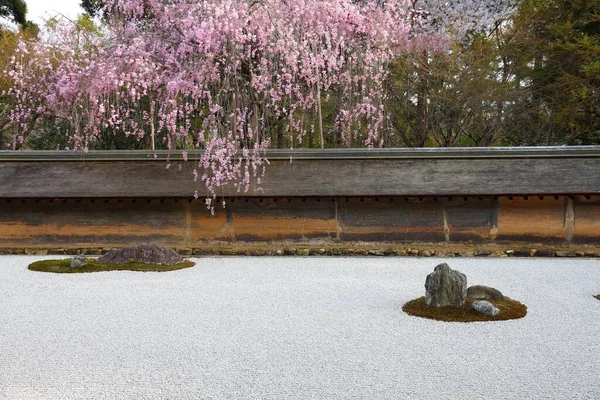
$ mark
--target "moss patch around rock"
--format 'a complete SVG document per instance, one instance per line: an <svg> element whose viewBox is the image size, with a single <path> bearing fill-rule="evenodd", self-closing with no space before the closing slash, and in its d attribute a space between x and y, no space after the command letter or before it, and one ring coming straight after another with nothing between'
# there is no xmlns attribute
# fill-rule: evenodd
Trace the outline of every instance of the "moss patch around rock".
<svg viewBox="0 0 600 400"><path fill-rule="evenodd" d="M154 272L163 272L170 271L192 267L196 264L192 261L186 260L181 263L169 265L153 264L138 262L133 261L125 264L100 263L93 259L89 259L86 265L70 268L71 258L60 260L44 260L35 262L29 265L28 269L34 271L56 273L83 273L109 271L119 271L124 270L131 271Z"/></svg>
<svg viewBox="0 0 600 400"><path fill-rule="evenodd" d="M472 309L471 304L479 299L468 298L462 307L436 307L427 305L424 296L408 302L403 307L403 311L410 315L425 318L449 322L495 321L516 319L524 317L527 313L527 307L523 304L517 301L507 298L504 300L488 300L501 311L495 316L482 314Z"/></svg>

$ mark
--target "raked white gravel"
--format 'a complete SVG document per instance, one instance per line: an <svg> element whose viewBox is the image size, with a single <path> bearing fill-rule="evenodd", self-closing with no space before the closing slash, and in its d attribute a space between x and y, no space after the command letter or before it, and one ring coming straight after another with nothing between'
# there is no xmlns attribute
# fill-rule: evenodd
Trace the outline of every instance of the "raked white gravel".
<svg viewBox="0 0 600 400"><path fill-rule="evenodd" d="M69 275L32 272L25 267L40 257L4 256L0 258L0 399L460 399L600 399L600 302L591 296L600 293L600 260L569 259L303 258L202 258L194 268L166 273L114 272ZM485 284L499 288L504 294L528 304L529 312L525 319L490 323L445 323L408 316L400 309L405 302L424 294L424 277L442 260L467 275L469 284Z"/></svg>

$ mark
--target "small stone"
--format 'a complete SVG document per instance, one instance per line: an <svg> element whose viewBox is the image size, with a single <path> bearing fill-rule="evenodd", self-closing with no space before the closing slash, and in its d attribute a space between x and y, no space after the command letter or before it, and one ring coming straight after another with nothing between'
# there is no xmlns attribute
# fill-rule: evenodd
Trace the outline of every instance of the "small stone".
<svg viewBox="0 0 600 400"><path fill-rule="evenodd" d="M284 251L280 250L276 250L275 254L279 256L282 256L284 253Z"/></svg>
<svg viewBox="0 0 600 400"><path fill-rule="evenodd" d="M193 254L193 253L192 249L188 248L181 248L183 249L178 249L177 252L180 255L185 256L189 256Z"/></svg>
<svg viewBox="0 0 600 400"><path fill-rule="evenodd" d="M48 251L49 256L50 255L63 255L67 254L66 250L64 249L52 249Z"/></svg>
<svg viewBox="0 0 600 400"><path fill-rule="evenodd" d="M84 255L77 255L71 260L70 267L70 268L74 268L76 267L83 266L87 265L88 260L87 259Z"/></svg>
<svg viewBox="0 0 600 400"><path fill-rule="evenodd" d="M369 250L368 253L369 255L378 256L384 256L384 252L379 250Z"/></svg>
<svg viewBox="0 0 600 400"><path fill-rule="evenodd" d="M322 255L326 254L326 250L324 248L320 248L319 250L318 248L318 254Z"/></svg>
<svg viewBox="0 0 600 400"><path fill-rule="evenodd" d="M466 276L458 271L452 270L445 262L436 266L433 272L427 276L425 284L426 294L426 304L436 306L434 307L451 306L460 307L465 303L467 292L467 280Z"/></svg>
<svg viewBox="0 0 600 400"><path fill-rule="evenodd" d="M517 257L530 257L531 255L531 250L517 250L515 251L514 251L513 255Z"/></svg>
<svg viewBox="0 0 600 400"><path fill-rule="evenodd" d="M506 250L505 253L508 256L513 256L514 254L514 250Z"/></svg>
<svg viewBox="0 0 600 400"><path fill-rule="evenodd" d="M491 287L480 285L470 286L467 290L467 297L472 298L481 299L504 300L505 297L503 295L499 290Z"/></svg>
<svg viewBox="0 0 600 400"><path fill-rule="evenodd" d="M472 303L472 308L476 311L483 314L487 315L491 315L494 316L499 314L500 310L497 308L491 303L485 300L480 300Z"/></svg>
<svg viewBox="0 0 600 400"><path fill-rule="evenodd" d="M420 252L420 255L426 257L431 257L433 254L434 253L428 250L422 250L424 251Z"/></svg>
<svg viewBox="0 0 600 400"><path fill-rule="evenodd" d="M415 249L410 249L409 252L411 255L417 255L419 254L419 250Z"/></svg>
<svg viewBox="0 0 600 400"><path fill-rule="evenodd" d="M28 255L48 255L48 250L46 249L25 249L25 254Z"/></svg>
<svg viewBox="0 0 600 400"><path fill-rule="evenodd" d="M302 256L308 256L309 254L309 249L299 249L298 248L297 255Z"/></svg>
<svg viewBox="0 0 600 400"><path fill-rule="evenodd" d="M459 255L461 257L473 257L475 255L474 252L460 252Z"/></svg>
<svg viewBox="0 0 600 400"><path fill-rule="evenodd" d="M84 249L82 250L82 254L87 255L101 255L102 253L102 249L98 248L92 248L90 249Z"/></svg>
<svg viewBox="0 0 600 400"><path fill-rule="evenodd" d="M576 253L575 252L563 251L557 251L556 254L557 257L576 257Z"/></svg>
<svg viewBox="0 0 600 400"><path fill-rule="evenodd" d="M576 254L577 257L585 257L585 252L581 251L577 251Z"/></svg>
<svg viewBox="0 0 600 400"><path fill-rule="evenodd" d="M488 249L479 249L481 250L476 250L474 254L475 256L480 257L484 256L488 256L492 254L492 251Z"/></svg>
<svg viewBox="0 0 600 400"><path fill-rule="evenodd" d="M342 250L337 248L332 250L332 254L335 256L341 256L342 254Z"/></svg>
<svg viewBox="0 0 600 400"><path fill-rule="evenodd" d="M554 257L556 256L556 252L551 250L540 250L534 255L537 257Z"/></svg>

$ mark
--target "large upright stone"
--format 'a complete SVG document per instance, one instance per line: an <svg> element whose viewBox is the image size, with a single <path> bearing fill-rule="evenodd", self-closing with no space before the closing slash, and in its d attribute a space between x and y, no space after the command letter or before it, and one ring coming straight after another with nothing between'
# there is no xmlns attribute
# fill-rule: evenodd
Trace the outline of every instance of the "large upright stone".
<svg viewBox="0 0 600 400"><path fill-rule="evenodd" d="M426 304L438 307L445 306L453 306L460 307L465 303L467 292L467 280L466 275L457 271L451 269L445 262L436 266L433 272L427 276L425 284L426 294Z"/></svg>
<svg viewBox="0 0 600 400"><path fill-rule="evenodd" d="M182 262L183 260L174 250L152 243L144 243L139 245L111 251L108 252L96 261L117 264L124 264L133 261L156 264L176 264Z"/></svg>

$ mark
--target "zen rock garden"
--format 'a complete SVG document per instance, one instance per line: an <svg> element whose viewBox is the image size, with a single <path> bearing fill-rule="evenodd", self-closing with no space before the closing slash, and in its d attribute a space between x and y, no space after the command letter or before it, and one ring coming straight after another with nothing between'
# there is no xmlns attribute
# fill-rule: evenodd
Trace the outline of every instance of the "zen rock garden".
<svg viewBox="0 0 600 400"><path fill-rule="evenodd" d="M500 290L492 287L481 285L468 286L466 275L457 270L453 270L446 262L436 266L433 272L427 275L425 282L425 296L408 302L403 307L403 311L410 315L449 322L495 321L522 318L527 314L527 307L519 302L504 296ZM163 272L192 267L196 263L184 259L172 249L153 243L143 243L139 245L110 251L96 259L79 255L63 260L44 260L31 263L28 268L33 271L59 273L81 273L122 270Z"/></svg>
<svg viewBox="0 0 600 400"><path fill-rule="evenodd" d="M426 277L425 284L425 296L406 303L402 309L409 314L421 317L446 321L470 322L474 321L503 320L520 318L526 315L526 306L504 296L500 290L488 286L478 285L468 287L466 275L456 270L451 269L448 264L443 263L436 266L433 272Z"/></svg>

